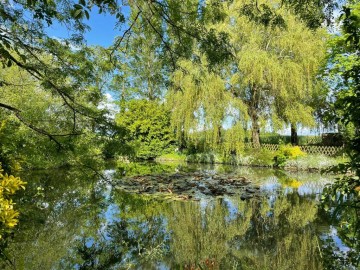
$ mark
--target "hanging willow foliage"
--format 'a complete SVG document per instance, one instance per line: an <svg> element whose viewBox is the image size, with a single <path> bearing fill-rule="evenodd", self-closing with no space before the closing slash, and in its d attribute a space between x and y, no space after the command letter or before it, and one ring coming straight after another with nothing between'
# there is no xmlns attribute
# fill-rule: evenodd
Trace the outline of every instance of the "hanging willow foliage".
<svg viewBox="0 0 360 270"><path fill-rule="evenodd" d="M271 1L274 11L284 19L284 26L269 26L250 19L247 15L239 11L245 5L252 1L238 0L227 7L228 19L222 27L228 31L236 55L236 70L233 75L232 82L238 85L238 97L248 101L250 111L254 111L259 117L263 116L270 120L270 115L275 115L286 124L295 124L300 123L307 126L315 125L313 114L314 110L310 105L311 98L318 90L318 84L315 77L323 63L325 55L325 49L326 33L324 29L310 30L295 14L281 6L281 1ZM269 5L269 0L258 1L259 9L264 5ZM255 87L261 93L255 96L254 92ZM255 103L251 100L254 96L258 98Z"/></svg>
<svg viewBox="0 0 360 270"><path fill-rule="evenodd" d="M188 60L179 61L179 68L172 74L172 87L167 96L167 103L172 111L172 123L177 133L178 139L186 138L196 144L202 141L207 149L231 151L240 150L240 145L244 140L245 133L243 124L247 121L248 117L244 105L240 99L234 99L231 93L226 88L226 82L223 77L208 69L206 57L201 56L200 61L196 62ZM230 129L224 132L224 127L228 127ZM244 120L239 123L239 119Z"/></svg>
<svg viewBox="0 0 360 270"><path fill-rule="evenodd" d="M240 151L248 128L252 129L253 142L259 141L259 128L270 124L275 129L280 129L289 124L295 125L299 124L310 127L315 126L313 97L322 93L320 85L316 79L317 72L324 62L325 52L326 33L324 29L310 29L290 10L282 6L280 1L258 0L258 6L259 10L272 7L270 21L266 22L252 19L244 12L244 8L252 2L248 0L238 0L224 3L220 6L224 18L219 21L207 21L206 29L226 33L233 55L232 59L217 66L209 66L213 62L202 55L189 60L178 60L178 69L171 75L172 87L167 96L167 100L172 112L172 122L180 139L203 140L206 146L213 150L221 150L227 153ZM282 18L282 23L278 22L275 18Z"/></svg>

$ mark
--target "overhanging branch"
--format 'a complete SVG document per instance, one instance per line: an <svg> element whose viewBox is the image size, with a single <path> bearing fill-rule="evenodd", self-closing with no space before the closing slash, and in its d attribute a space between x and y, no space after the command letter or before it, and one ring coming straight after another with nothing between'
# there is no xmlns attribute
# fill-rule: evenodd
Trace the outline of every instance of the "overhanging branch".
<svg viewBox="0 0 360 270"><path fill-rule="evenodd" d="M58 141L57 137L80 136L83 133L76 133L76 132L64 134L52 134L43 129L36 126L32 124L27 122L21 115L21 110L9 105L2 103L0 103L0 107L8 110L12 112L20 122L29 128L38 133L42 135L47 136L50 140L55 142L60 150L62 148L62 144Z"/></svg>

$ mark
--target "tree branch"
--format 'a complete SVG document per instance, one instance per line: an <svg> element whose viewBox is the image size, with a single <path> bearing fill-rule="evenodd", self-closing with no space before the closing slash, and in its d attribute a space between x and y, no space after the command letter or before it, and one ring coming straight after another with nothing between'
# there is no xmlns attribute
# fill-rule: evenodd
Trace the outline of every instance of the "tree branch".
<svg viewBox="0 0 360 270"><path fill-rule="evenodd" d="M117 41L112 50L110 54L110 61L112 61L113 55L117 49L118 49L126 35L129 34L139 17L142 11L140 10L139 10L135 18L131 24L129 28L126 29L123 34L119 41Z"/></svg>
<svg viewBox="0 0 360 270"><path fill-rule="evenodd" d="M37 127L34 125L30 123L28 123L20 114L21 112L22 111L12 106L2 103L0 103L0 107L8 110L12 112L16 116L19 121L29 128L37 132L38 133L43 135L49 137L50 140L54 141L57 145L59 149L63 147L62 146L60 142L56 139L56 137L60 137L77 136L81 135L83 133L78 133L58 134L52 134L48 132L41 128Z"/></svg>

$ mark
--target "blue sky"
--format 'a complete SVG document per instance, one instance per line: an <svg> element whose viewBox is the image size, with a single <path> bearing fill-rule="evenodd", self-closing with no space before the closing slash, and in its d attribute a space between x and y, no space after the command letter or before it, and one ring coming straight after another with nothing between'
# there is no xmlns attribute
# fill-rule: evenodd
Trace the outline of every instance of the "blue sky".
<svg viewBox="0 0 360 270"><path fill-rule="evenodd" d="M85 38L88 45L98 45L102 46L107 47L111 45L115 37L121 35L121 31L116 25L117 19L116 21L115 15L105 14L98 14L98 9L94 8L90 14L90 19L88 20L85 19L84 22L92 29L85 33ZM47 33L48 33L50 37L63 38L69 38L71 34L65 27L57 23L55 23L47 29ZM124 14L126 17L129 13L128 8L124 8Z"/></svg>

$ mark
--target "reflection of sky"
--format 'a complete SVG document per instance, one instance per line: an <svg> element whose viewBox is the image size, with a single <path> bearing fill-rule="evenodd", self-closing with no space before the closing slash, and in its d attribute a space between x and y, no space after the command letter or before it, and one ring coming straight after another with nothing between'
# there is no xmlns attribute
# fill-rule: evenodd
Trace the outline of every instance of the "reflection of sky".
<svg viewBox="0 0 360 270"><path fill-rule="evenodd" d="M350 251L350 248L349 248L343 244L342 240L338 237L338 233L336 228L332 226L330 226L330 234L327 236L330 236L333 240L336 245L340 250L342 252L346 252Z"/></svg>
<svg viewBox="0 0 360 270"><path fill-rule="evenodd" d="M329 231L324 232L320 237L322 240L331 239L332 241L339 250L339 252L341 252L346 253L350 251L350 248L346 246L338 236L338 234L337 230L334 226L330 226L330 227Z"/></svg>
<svg viewBox="0 0 360 270"><path fill-rule="evenodd" d="M303 185L298 188L298 194L302 196L306 195L315 194L313 193L318 194L322 192L324 186L319 187L306 185Z"/></svg>
<svg viewBox="0 0 360 270"><path fill-rule="evenodd" d="M279 183L265 183L261 185L260 189L261 191L270 192L274 192L274 191L279 189L281 188L281 184Z"/></svg>
<svg viewBox="0 0 360 270"><path fill-rule="evenodd" d="M289 186L283 185L280 180L280 179L275 176L273 176L261 179L259 182L261 189L261 191L271 193L275 192L278 190L282 190L284 194L290 194L296 192L301 196L309 195L314 194L321 194L323 189L327 183L331 183L331 177L328 178L320 176L316 174L308 174L295 175L289 174L288 178L293 179L300 182L300 187L296 188Z"/></svg>
<svg viewBox="0 0 360 270"><path fill-rule="evenodd" d="M228 222L236 219L238 215L238 208L237 206L230 198L226 197L225 196L224 201L229 212L229 216L226 217L226 221Z"/></svg>
<svg viewBox="0 0 360 270"><path fill-rule="evenodd" d="M111 224L115 222L120 221L119 214L120 214L120 210L117 204L113 204L113 203L109 205L104 213L104 217L106 221L107 224Z"/></svg>

